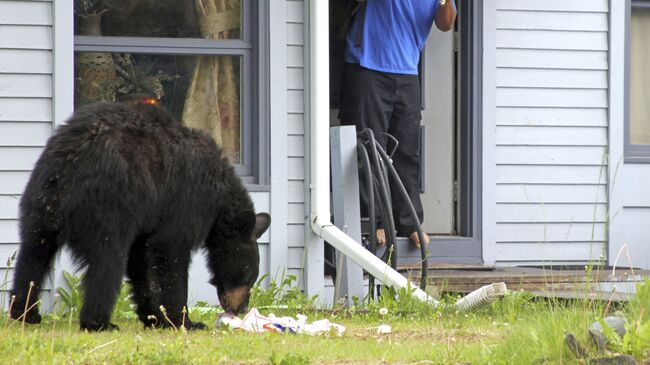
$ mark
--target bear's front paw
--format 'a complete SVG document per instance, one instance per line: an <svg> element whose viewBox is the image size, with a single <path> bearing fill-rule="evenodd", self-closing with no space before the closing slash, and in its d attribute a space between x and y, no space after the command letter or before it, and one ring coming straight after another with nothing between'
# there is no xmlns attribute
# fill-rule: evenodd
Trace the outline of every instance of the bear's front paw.
<svg viewBox="0 0 650 365"><path fill-rule="evenodd" d="M80 325L80 329L83 331L93 332L106 331L119 331L119 327L116 325L112 323L101 323L93 321L94 322L81 322Z"/></svg>
<svg viewBox="0 0 650 365"><path fill-rule="evenodd" d="M197 322L192 322L190 321L185 323L185 327L189 330L205 330L207 329L207 325L203 324L205 323Z"/></svg>
<svg viewBox="0 0 650 365"><path fill-rule="evenodd" d="M13 307L11 311L11 318L18 321L23 321L23 318L26 323L33 324L38 324L42 322L42 318L38 310L35 308L32 309L23 316L24 312L24 309L19 309L19 307Z"/></svg>

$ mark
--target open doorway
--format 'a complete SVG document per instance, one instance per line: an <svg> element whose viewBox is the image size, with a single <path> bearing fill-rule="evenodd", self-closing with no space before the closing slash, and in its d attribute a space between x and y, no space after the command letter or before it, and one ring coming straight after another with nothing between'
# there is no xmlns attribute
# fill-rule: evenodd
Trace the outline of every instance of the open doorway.
<svg viewBox="0 0 650 365"><path fill-rule="evenodd" d="M424 231L432 237L430 252L431 261L473 263L481 263L480 206L480 129L481 51L482 0L455 0L459 12L455 29L449 32L441 32L434 25L421 56L420 72L422 91L423 118L421 188L425 219L423 225ZM331 18L330 55L332 124L336 125L339 90L343 61L345 22L341 14L349 10L350 0L330 0ZM410 245L398 245L398 257L401 262L417 262L420 258L420 252Z"/></svg>

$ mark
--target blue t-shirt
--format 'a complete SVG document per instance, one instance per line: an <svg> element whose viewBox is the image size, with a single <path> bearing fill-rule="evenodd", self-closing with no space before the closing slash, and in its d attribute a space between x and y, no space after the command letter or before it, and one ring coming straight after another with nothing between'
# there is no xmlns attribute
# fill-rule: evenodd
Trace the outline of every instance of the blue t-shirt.
<svg viewBox="0 0 650 365"><path fill-rule="evenodd" d="M351 29L347 36L345 56L345 62L354 63L366 68L378 71L402 74L418 74L419 55L425 43L435 18L439 5L439 0L367 0L363 35L360 48L356 46L357 35L361 18L360 11L355 15Z"/></svg>

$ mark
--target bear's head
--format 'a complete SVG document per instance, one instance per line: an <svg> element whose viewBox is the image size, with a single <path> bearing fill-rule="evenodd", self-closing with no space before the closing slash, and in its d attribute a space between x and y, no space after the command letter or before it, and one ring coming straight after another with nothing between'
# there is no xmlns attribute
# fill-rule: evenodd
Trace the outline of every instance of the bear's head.
<svg viewBox="0 0 650 365"><path fill-rule="evenodd" d="M238 214L233 228L236 232L234 237L221 242L217 246L216 253L218 265L214 269L214 276L212 283L217 289L220 303L225 312L242 313L247 310L251 289L254 285L259 275L259 254L257 240L268 228L270 224L270 215L266 213L255 214L251 211L244 211Z"/></svg>

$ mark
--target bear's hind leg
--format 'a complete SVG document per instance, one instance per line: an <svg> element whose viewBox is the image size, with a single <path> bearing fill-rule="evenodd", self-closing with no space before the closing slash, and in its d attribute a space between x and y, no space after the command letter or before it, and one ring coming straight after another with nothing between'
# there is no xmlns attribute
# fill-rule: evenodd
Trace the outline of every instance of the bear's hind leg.
<svg viewBox="0 0 650 365"><path fill-rule="evenodd" d="M127 256L123 251L119 250L103 249L101 244L98 245L92 246L95 252L91 255L86 255L86 259L87 269L84 275L83 281L84 291L84 300L80 315L80 328L84 330L92 331L115 330L119 328L110 322L112 311L118 297L126 267Z"/></svg>
<svg viewBox="0 0 650 365"><path fill-rule="evenodd" d="M151 314L155 316L161 312L153 305L159 301L160 286L158 282L154 277L153 266L148 248L147 236L141 236L135 241L130 250L127 267L127 274L132 286L132 296L137 308L137 313L140 320L146 328L158 326L158 322L157 318L150 318Z"/></svg>
<svg viewBox="0 0 650 365"><path fill-rule="evenodd" d="M51 267L53 259L58 249L56 242L56 233L48 232L42 232L40 228L33 227L27 223L23 223L21 230L21 243L17 258L13 283L11 313L11 318L17 320L25 320L26 323L41 323L41 317L38 308L35 304L39 297L43 282Z"/></svg>

